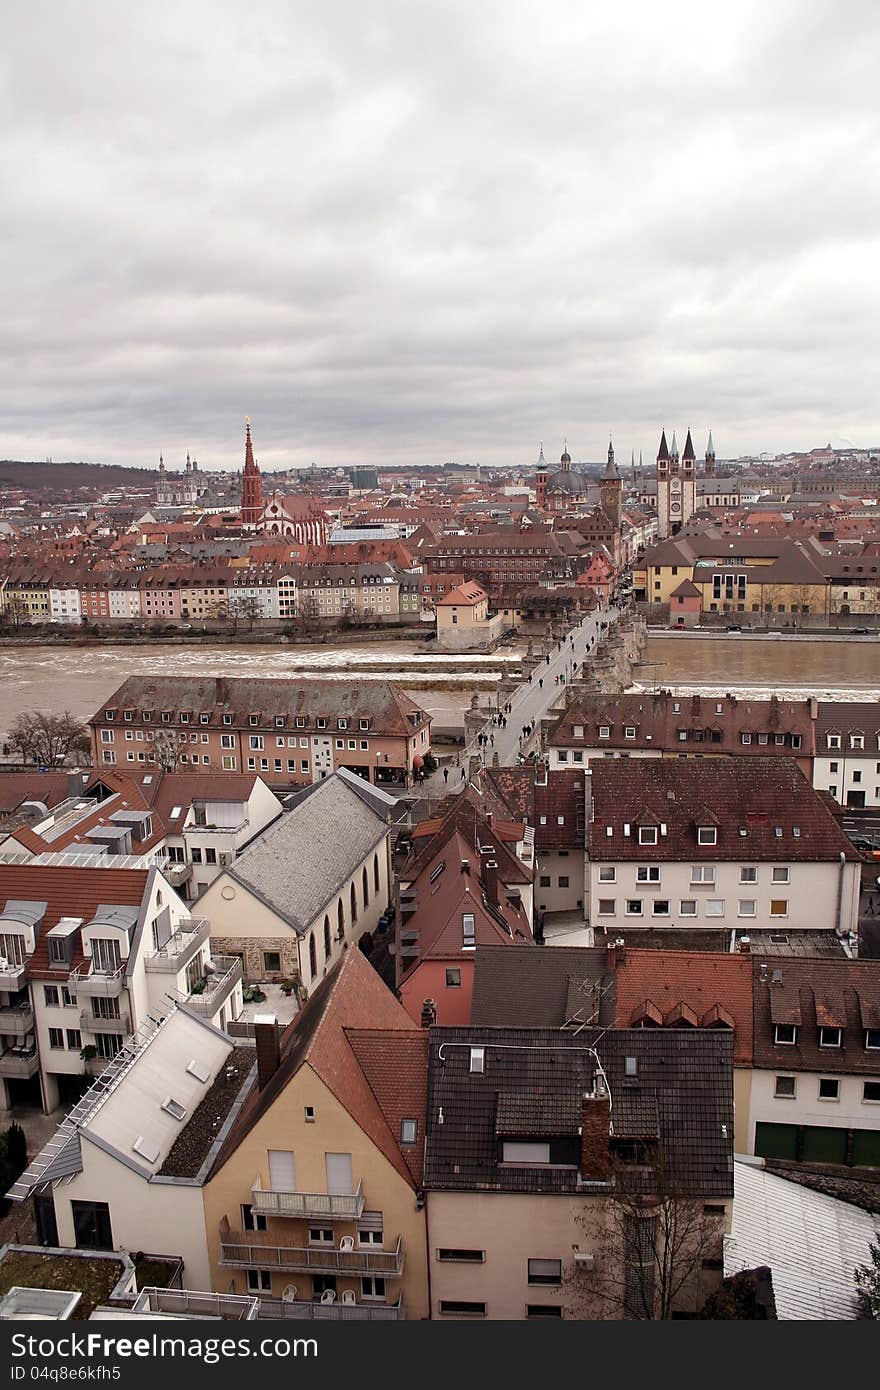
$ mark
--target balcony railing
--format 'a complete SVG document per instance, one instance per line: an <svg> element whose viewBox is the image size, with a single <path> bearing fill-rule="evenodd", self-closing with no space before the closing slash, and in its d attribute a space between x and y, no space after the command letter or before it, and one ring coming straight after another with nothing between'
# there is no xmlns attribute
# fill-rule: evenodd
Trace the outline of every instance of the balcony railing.
<svg viewBox="0 0 880 1390"><path fill-rule="evenodd" d="M113 970L95 969L91 962L86 962L70 975L71 983L77 995L87 997L118 997L123 988L126 967L125 962Z"/></svg>
<svg viewBox="0 0 880 1390"><path fill-rule="evenodd" d="M178 925L174 935L159 949L147 955L144 962L148 971L167 973L176 973L186 967L209 936L210 922L206 919L189 919Z"/></svg>
<svg viewBox="0 0 880 1390"><path fill-rule="evenodd" d="M195 1319L206 1318L217 1318L225 1320L254 1320L258 1310L258 1300L253 1297L186 1290L150 1287L141 1290L132 1308L133 1315L150 1314L164 1314Z"/></svg>
<svg viewBox="0 0 880 1390"><path fill-rule="evenodd" d="M27 1050L8 1049L0 1054L0 1076L8 1078L22 1078L27 1079L32 1077L39 1071L39 1057L35 1047Z"/></svg>
<svg viewBox="0 0 880 1390"><path fill-rule="evenodd" d="M83 1010L80 1015L80 1025L82 1029L92 1033L115 1033L125 1035L131 1033L131 1023L129 1014L122 1013L117 1017L101 1017L88 1010Z"/></svg>
<svg viewBox="0 0 880 1390"><path fill-rule="evenodd" d="M258 1317L263 1320L272 1319L353 1321L370 1320L405 1320L405 1307L402 1301L395 1304L384 1304L380 1302L364 1302L344 1303L338 1300L330 1302L260 1298Z"/></svg>
<svg viewBox="0 0 880 1390"><path fill-rule="evenodd" d="M404 1260L401 1239L399 1238L393 1250L387 1251L370 1248L357 1248L346 1250L325 1246L283 1247L251 1241L222 1241L220 1249L220 1264L236 1268L263 1268L294 1272L347 1274L375 1274L398 1278L403 1272Z"/></svg>
<svg viewBox="0 0 880 1390"><path fill-rule="evenodd" d="M28 1003L23 1005L0 1008L0 1034L25 1034L33 1028L34 1017L32 1004Z"/></svg>
<svg viewBox="0 0 880 1390"><path fill-rule="evenodd" d="M0 990L15 994L22 988L26 981L27 969L27 963L18 964L4 960L0 965Z"/></svg>
<svg viewBox="0 0 880 1390"><path fill-rule="evenodd" d="M365 1208L361 1182L353 1194L331 1194L291 1192L261 1189L259 1178L252 1189L252 1205L255 1212L271 1215L304 1219L321 1218L333 1220L358 1220Z"/></svg>
<svg viewBox="0 0 880 1390"><path fill-rule="evenodd" d="M177 888L190 880L194 869L191 863L172 861L162 861L159 866L164 877L171 886Z"/></svg>
<svg viewBox="0 0 880 1390"><path fill-rule="evenodd" d="M208 976L205 990L199 993L189 993L185 1000L186 1005L206 1017L214 1016L242 978L242 963L240 957L224 957L216 956L214 960L214 972Z"/></svg>

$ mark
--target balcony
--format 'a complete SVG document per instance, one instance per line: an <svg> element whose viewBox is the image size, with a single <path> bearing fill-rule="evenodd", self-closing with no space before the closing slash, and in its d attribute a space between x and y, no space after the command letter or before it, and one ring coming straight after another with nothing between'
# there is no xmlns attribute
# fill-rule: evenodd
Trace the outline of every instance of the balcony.
<svg viewBox="0 0 880 1390"><path fill-rule="evenodd" d="M217 1319L237 1321L251 1321L257 1316L258 1300L254 1297L177 1289L158 1288L150 1286L140 1291L131 1311L133 1315L159 1315L197 1319Z"/></svg>
<svg viewBox="0 0 880 1390"><path fill-rule="evenodd" d="M101 1017L88 1010L83 1010L80 1015L80 1028L93 1034L102 1033L113 1033L123 1035L128 1035L132 1032L129 1014L121 1012L118 1017Z"/></svg>
<svg viewBox="0 0 880 1390"><path fill-rule="evenodd" d="M214 956L213 961L214 969L206 978L204 991L196 992L189 992L184 1001L186 1005L207 1018L212 1018L219 1010L242 978L242 963L239 957Z"/></svg>
<svg viewBox="0 0 880 1390"><path fill-rule="evenodd" d="M258 1317L262 1320L273 1319L355 1321L369 1320L374 1321L405 1320L405 1307L402 1301L395 1304L386 1304L379 1302L354 1302L346 1303L335 1300L330 1302L260 1298Z"/></svg>
<svg viewBox="0 0 880 1390"><path fill-rule="evenodd" d="M25 1034L33 1029L34 1017L31 1002L19 1005L0 1008L0 1034Z"/></svg>
<svg viewBox="0 0 880 1390"><path fill-rule="evenodd" d="M106 971L94 968L91 962L86 962L70 975L71 984L77 996L114 998L119 996L123 990L126 967L124 963L115 969Z"/></svg>
<svg viewBox="0 0 880 1390"><path fill-rule="evenodd" d="M179 888L191 879L193 871L192 863L183 863L175 861L164 861L159 864L162 873L168 883L175 888Z"/></svg>
<svg viewBox="0 0 880 1390"><path fill-rule="evenodd" d="M263 1214L303 1219L320 1218L324 1219L352 1221L359 1219L364 1209L364 1200L361 1182L353 1194L304 1193L267 1190L261 1189L259 1178L252 1189L252 1205L254 1211Z"/></svg>
<svg viewBox="0 0 880 1390"><path fill-rule="evenodd" d="M349 1274L374 1274L397 1278L403 1273L404 1259L401 1241L399 1237L395 1249L387 1251L370 1248L344 1250L326 1246L282 1247L251 1241L222 1241L220 1249L220 1265L236 1268L256 1268L275 1269L286 1272Z"/></svg>
<svg viewBox="0 0 880 1390"><path fill-rule="evenodd" d="M0 1076L7 1078L15 1078L28 1079L36 1075L39 1070L39 1057L35 1046L28 1048L12 1048L0 1053Z"/></svg>
<svg viewBox="0 0 880 1390"><path fill-rule="evenodd" d="M188 965L202 945L208 940L211 925L207 919L188 919L178 925L175 933L165 945L145 957L144 963L147 971L175 974Z"/></svg>
<svg viewBox="0 0 880 1390"><path fill-rule="evenodd" d="M0 990L10 993L16 993L23 988L26 982L27 970L27 963L18 964L4 960L0 960Z"/></svg>

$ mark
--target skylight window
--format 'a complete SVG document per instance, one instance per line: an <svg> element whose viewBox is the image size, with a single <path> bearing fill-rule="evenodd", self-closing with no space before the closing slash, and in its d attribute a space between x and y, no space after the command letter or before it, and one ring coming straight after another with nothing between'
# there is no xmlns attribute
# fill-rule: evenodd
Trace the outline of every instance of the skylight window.
<svg viewBox="0 0 880 1390"><path fill-rule="evenodd" d="M169 818L173 820L179 818L182 812L182 807L178 805L173 807L170 813L170 817Z"/></svg>
<svg viewBox="0 0 880 1390"><path fill-rule="evenodd" d="M186 1072L205 1085L210 1080L210 1072L204 1064L192 1058L188 1063L186 1067Z"/></svg>
<svg viewBox="0 0 880 1390"><path fill-rule="evenodd" d="M161 1109L169 1114L178 1121L182 1121L188 1113L186 1107L176 1100L169 1096L162 1103Z"/></svg>
<svg viewBox="0 0 880 1390"><path fill-rule="evenodd" d="M158 1145L142 1136L137 1136L132 1145L132 1149L149 1163L154 1163L159 1158L160 1150Z"/></svg>

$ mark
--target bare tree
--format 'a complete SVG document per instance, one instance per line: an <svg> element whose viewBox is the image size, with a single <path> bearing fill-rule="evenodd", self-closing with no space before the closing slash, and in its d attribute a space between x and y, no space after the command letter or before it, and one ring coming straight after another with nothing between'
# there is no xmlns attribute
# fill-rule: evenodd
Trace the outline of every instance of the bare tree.
<svg viewBox="0 0 880 1390"><path fill-rule="evenodd" d="M613 1188L597 1223L596 1216L576 1218L588 1231L595 1253L594 1272L573 1275L574 1316L644 1320L668 1320L678 1311L698 1312L721 1276L708 1272L721 1269L724 1218L708 1209L704 1199L671 1192L645 1193L642 1184L646 1169L640 1165L628 1171L624 1165L616 1165Z"/></svg>
<svg viewBox="0 0 880 1390"><path fill-rule="evenodd" d="M262 616L262 610L260 601L256 596L243 594L239 595L232 594L229 599L229 613L234 623L234 631L238 631L238 622L243 621L248 621L248 631L252 631L254 622Z"/></svg>
<svg viewBox="0 0 880 1390"><path fill-rule="evenodd" d="M31 619L30 609L26 601L18 598L12 598L5 603L0 613L0 620L17 631L24 625L29 623Z"/></svg>
<svg viewBox="0 0 880 1390"><path fill-rule="evenodd" d="M173 730L163 730L156 733L153 743L152 748L156 763L163 771L170 772L177 768L178 760L178 736Z"/></svg>
<svg viewBox="0 0 880 1390"><path fill-rule="evenodd" d="M10 749L19 754L23 761L54 768L63 766L70 756L80 763L91 762L91 743L88 728L68 710L59 715L46 712L24 712L18 715L8 732L6 741Z"/></svg>

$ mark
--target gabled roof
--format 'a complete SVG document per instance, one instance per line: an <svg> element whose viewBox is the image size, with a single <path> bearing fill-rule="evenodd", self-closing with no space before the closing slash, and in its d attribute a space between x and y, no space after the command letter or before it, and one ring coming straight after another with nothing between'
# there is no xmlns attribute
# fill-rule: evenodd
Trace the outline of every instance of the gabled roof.
<svg viewBox="0 0 880 1390"><path fill-rule="evenodd" d="M749 955L628 948L623 958L617 960L615 1022L617 1027L630 1027L637 1023L647 1004L651 1004L665 1025L676 1022L675 1010L681 1006L691 1010L693 1026L708 1027L727 1023L726 1016L733 1021L734 1043L734 1066L750 1066L752 1062L752 961Z"/></svg>
<svg viewBox="0 0 880 1390"><path fill-rule="evenodd" d="M145 896L150 870L137 868L125 869L114 868L51 866L43 864L0 865L0 907L10 900L47 902L46 910L36 937L35 949L28 963L28 974L39 976L48 970L47 932L64 917L80 918L85 925L93 918L98 907L107 904L139 908ZM78 936L72 965L80 964L83 958Z"/></svg>
<svg viewBox="0 0 880 1390"><path fill-rule="evenodd" d="M796 1045L783 1048L786 1068L873 1076L878 1070L877 1053L865 1049L865 1030L880 1029L880 973L874 960L787 958L777 959L753 959L753 1013L755 1066L772 1068L781 1064L780 1051L774 1044L775 1024L794 1024L798 1029ZM843 1028L840 1048L819 1047L819 1028Z"/></svg>
<svg viewBox="0 0 880 1390"><path fill-rule="evenodd" d="M269 1110L301 1067L308 1065L405 1180L415 1185L412 1168L399 1144L399 1128L392 1132L395 1111L389 1095L400 1067L400 1100L417 1101L420 1031L357 948L350 948L324 979L281 1037L281 1064L262 1090L254 1083L210 1172L214 1177L252 1129ZM390 1078L381 1077L382 1058L362 1035L380 1032L386 1045ZM405 1044L413 1038L411 1049Z"/></svg>
<svg viewBox="0 0 880 1390"><path fill-rule="evenodd" d="M512 952L500 946L478 945L475 960L471 1021L474 1026L558 1028L577 1015L582 1022L606 1024L614 1020L614 974L607 971L605 950L573 947L536 947L532 950Z"/></svg>

